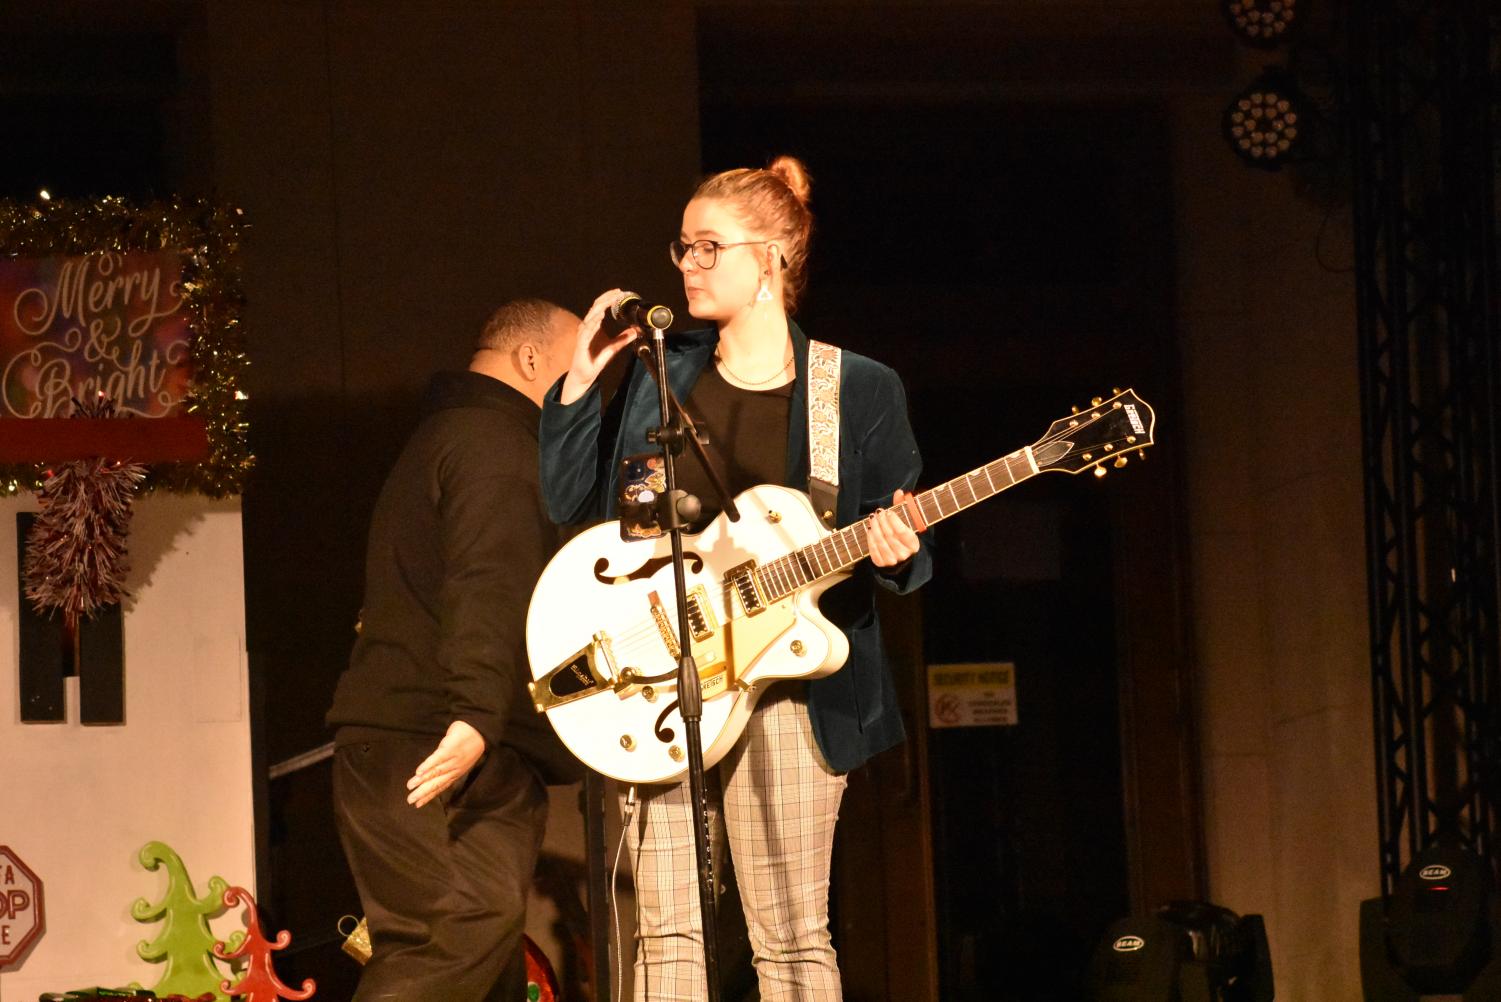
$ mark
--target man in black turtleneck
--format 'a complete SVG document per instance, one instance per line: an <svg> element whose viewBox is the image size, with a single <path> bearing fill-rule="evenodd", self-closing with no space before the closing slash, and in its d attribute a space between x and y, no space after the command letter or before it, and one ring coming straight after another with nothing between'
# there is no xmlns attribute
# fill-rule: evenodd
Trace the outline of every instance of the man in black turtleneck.
<svg viewBox="0 0 1501 1002"><path fill-rule="evenodd" d="M521 948L525 906L547 813L545 782L571 779L575 766L526 694L525 616L533 585L559 540L542 507L538 484L537 426L541 396L568 366L579 317L542 300L519 300L499 308L482 333L468 371L439 373L430 383L423 418L384 484L371 521L360 632L327 718L336 731L334 798L339 831L369 923L373 954L364 970L355 1000L398 999L409 1002L523 999L526 971Z"/></svg>

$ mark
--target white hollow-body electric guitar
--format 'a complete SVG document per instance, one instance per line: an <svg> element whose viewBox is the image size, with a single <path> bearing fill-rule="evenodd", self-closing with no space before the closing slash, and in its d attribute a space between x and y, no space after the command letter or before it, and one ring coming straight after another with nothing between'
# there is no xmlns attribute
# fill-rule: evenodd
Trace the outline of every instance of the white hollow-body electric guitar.
<svg viewBox="0 0 1501 1002"><path fill-rule="evenodd" d="M579 760L597 771L628 783L669 782L686 773L685 731L677 700L678 635L676 594L668 537L623 541L616 521L581 532L557 553L538 580L527 616L527 646L534 681L529 686L536 710L547 715L562 741ZM785 487L761 484L736 497L741 519L732 523L722 513L699 533L684 536L690 628L703 698L701 733L705 766L712 766L733 747L759 697L777 680L818 678L840 669L848 654L848 639L818 609L818 597L868 556L864 521L833 532L823 527L805 494ZM1128 389L1055 422L1037 442L910 499L894 512L918 531L1042 472L1103 473L1153 442L1154 413Z"/></svg>

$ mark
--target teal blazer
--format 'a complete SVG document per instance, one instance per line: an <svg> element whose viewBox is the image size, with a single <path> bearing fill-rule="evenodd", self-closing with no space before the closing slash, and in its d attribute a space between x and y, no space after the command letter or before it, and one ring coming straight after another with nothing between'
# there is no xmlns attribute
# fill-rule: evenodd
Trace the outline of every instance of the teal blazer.
<svg viewBox="0 0 1501 1002"><path fill-rule="evenodd" d="M828 765L840 773L858 767L872 756L903 741L905 733L881 637L871 582L903 595L928 581L932 571L930 540L925 533L918 554L891 573L879 572L867 560L858 566L854 579L829 591L823 598L823 609L847 634L851 651L845 667L829 676L805 682L813 732ZM560 404L561 380L550 389L543 404L540 426L541 484L548 515L560 525L613 519L621 459L628 455L656 451L645 432L661 423L656 385L643 365L634 360L625 381L607 408L602 408L597 385L572 404ZM840 527L856 522L878 508L888 506L896 489L913 489L922 465L908 417L904 388L893 369L859 354L844 350L840 373L840 483L836 520ZM712 357L718 341L717 328L678 334L668 340L668 380L679 399L685 400ZM809 468L804 377L793 385L789 416L785 485L807 492ZM794 323L790 327L798 374L807 373L808 339Z"/></svg>

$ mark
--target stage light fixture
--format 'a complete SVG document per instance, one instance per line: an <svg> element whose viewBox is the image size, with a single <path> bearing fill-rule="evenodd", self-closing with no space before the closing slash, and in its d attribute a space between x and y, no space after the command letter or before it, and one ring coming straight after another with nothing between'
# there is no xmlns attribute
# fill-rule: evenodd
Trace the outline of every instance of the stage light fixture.
<svg viewBox="0 0 1501 1002"><path fill-rule="evenodd" d="M1501 997L1501 903L1492 892L1489 866L1470 850L1434 845L1413 857L1387 901L1377 898L1362 902L1360 958L1364 998L1370 1002L1413 1002L1439 996L1473 1002L1490 1002Z"/></svg>
<svg viewBox="0 0 1501 1002"><path fill-rule="evenodd" d="M1272 170L1298 155L1306 144L1300 140L1307 131L1309 115L1305 100L1285 75L1274 70L1263 74L1249 87L1233 99L1224 112L1223 121L1224 135L1237 155L1249 164Z"/></svg>
<svg viewBox="0 0 1501 1002"><path fill-rule="evenodd" d="M1272 1002L1274 995L1272 970L1264 923L1260 915L1238 916L1227 909L1205 902L1172 902L1151 915L1130 916L1113 923L1096 950L1089 968L1087 998L1092 1002Z"/></svg>
<svg viewBox="0 0 1501 1002"><path fill-rule="evenodd" d="M1222 0L1221 6L1231 28L1242 41L1260 47L1272 47L1290 38L1306 16L1307 0L1245 0Z"/></svg>

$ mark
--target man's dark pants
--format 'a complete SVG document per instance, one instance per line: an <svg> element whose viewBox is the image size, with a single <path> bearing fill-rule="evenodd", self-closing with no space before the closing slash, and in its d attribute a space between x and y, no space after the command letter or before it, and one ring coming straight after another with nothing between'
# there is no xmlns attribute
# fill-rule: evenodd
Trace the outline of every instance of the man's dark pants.
<svg viewBox="0 0 1501 1002"><path fill-rule="evenodd" d="M406 781L437 744L437 737L395 736L340 745L335 755L333 789L338 830L369 924L373 953L362 974L355 1002L395 999L412 1002L516 1002L527 997L522 941L526 900L542 839L547 812L547 793L534 771L515 751L495 746L468 775L420 810L406 803Z"/></svg>

